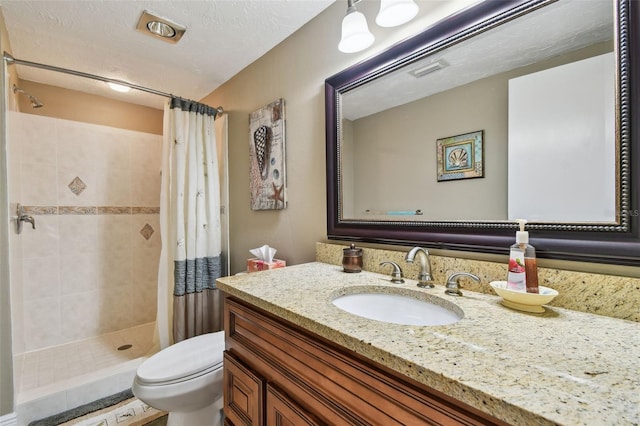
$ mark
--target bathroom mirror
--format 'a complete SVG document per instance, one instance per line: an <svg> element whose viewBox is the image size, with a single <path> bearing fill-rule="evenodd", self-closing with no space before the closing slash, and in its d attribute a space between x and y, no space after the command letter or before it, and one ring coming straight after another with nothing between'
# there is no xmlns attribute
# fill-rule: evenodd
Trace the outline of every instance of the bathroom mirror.
<svg viewBox="0 0 640 426"><path fill-rule="evenodd" d="M502 253L513 243L516 218L527 218L531 237L540 257L633 265L640 260L637 166L637 73L638 29L628 24L639 18L638 5L629 0L537 1L486 1L442 21L420 34L325 80L327 156L327 228L328 238L398 244L419 244L429 247Z"/></svg>

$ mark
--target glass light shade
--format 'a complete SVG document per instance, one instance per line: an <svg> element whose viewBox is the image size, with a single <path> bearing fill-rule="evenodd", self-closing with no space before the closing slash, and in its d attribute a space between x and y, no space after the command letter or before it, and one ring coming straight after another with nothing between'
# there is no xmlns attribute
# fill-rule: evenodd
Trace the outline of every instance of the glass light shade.
<svg viewBox="0 0 640 426"><path fill-rule="evenodd" d="M365 49L373 44L374 40L373 34L369 31L365 16L361 13L355 10L347 13L342 22L342 37L338 47L341 52L348 53L354 53Z"/></svg>
<svg viewBox="0 0 640 426"><path fill-rule="evenodd" d="M412 0L381 0L380 6L380 10L376 18L377 25L384 27L393 27L398 26L410 21L412 19L417 15L419 9L417 4Z"/></svg>

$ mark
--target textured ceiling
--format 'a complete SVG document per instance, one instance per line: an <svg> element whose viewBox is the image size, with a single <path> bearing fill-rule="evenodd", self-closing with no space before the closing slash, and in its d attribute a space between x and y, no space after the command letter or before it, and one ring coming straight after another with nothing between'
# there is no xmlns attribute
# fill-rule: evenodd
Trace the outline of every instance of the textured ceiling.
<svg viewBox="0 0 640 426"><path fill-rule="evenodd" d="M18 59L41 63L125 81L191 99L201 99L286 38L334 2L336 0L139 0L46 0L42 1L18 0L0 0L14 57ZM106 89L104 83L45 70L17 65L19 78L110 97L161 109L165 98L133 90L125 95ZM187 27L186 35L176 44L170 44L136 31L136 25L143 9Z"/></svg>

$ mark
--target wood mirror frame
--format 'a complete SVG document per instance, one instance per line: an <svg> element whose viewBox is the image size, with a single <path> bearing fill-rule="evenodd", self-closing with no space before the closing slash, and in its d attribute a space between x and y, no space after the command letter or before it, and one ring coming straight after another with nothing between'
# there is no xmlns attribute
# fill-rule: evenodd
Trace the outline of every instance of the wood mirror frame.
<svg viewBox="0 0 640 426"><path fill-rule="evenodd" d="M403 245L420 245L431 248L506 254L513 241L517 224L505 221L406 221L400 222L345 219L342 214L340 141L340 98L342 93L430 54L556 1L552 0L486 1L443 20L421 33L400 43L325 80L327 210L327 237L331 239ZM527 225L538 256L543 258L627 265L638 265L640 261L640 183L639 179L640 149L638 123L638 100L640 96L640 70L637 52L640 47L640 29L631 23L640 21L640 3L632 0L613 0L617 14L615 44L617 80L618 181L619 195L617 208L620 220L611 224L559 223L532 223Z"/></svg>

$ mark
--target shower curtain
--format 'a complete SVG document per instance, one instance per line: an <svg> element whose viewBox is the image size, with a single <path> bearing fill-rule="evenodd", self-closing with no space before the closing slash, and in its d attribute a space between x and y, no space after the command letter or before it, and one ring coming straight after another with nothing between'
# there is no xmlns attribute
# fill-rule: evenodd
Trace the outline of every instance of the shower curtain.
<svg viewBox="0 0 640 426"><path fill-rule="evenodd" d="M214 282L221 274L220 188L214 124L216 109L196 102L174 97L165 105L160 219L162 244L158 282L158 335L161 348L197 335L222 330L222 297Z"/></svg>

